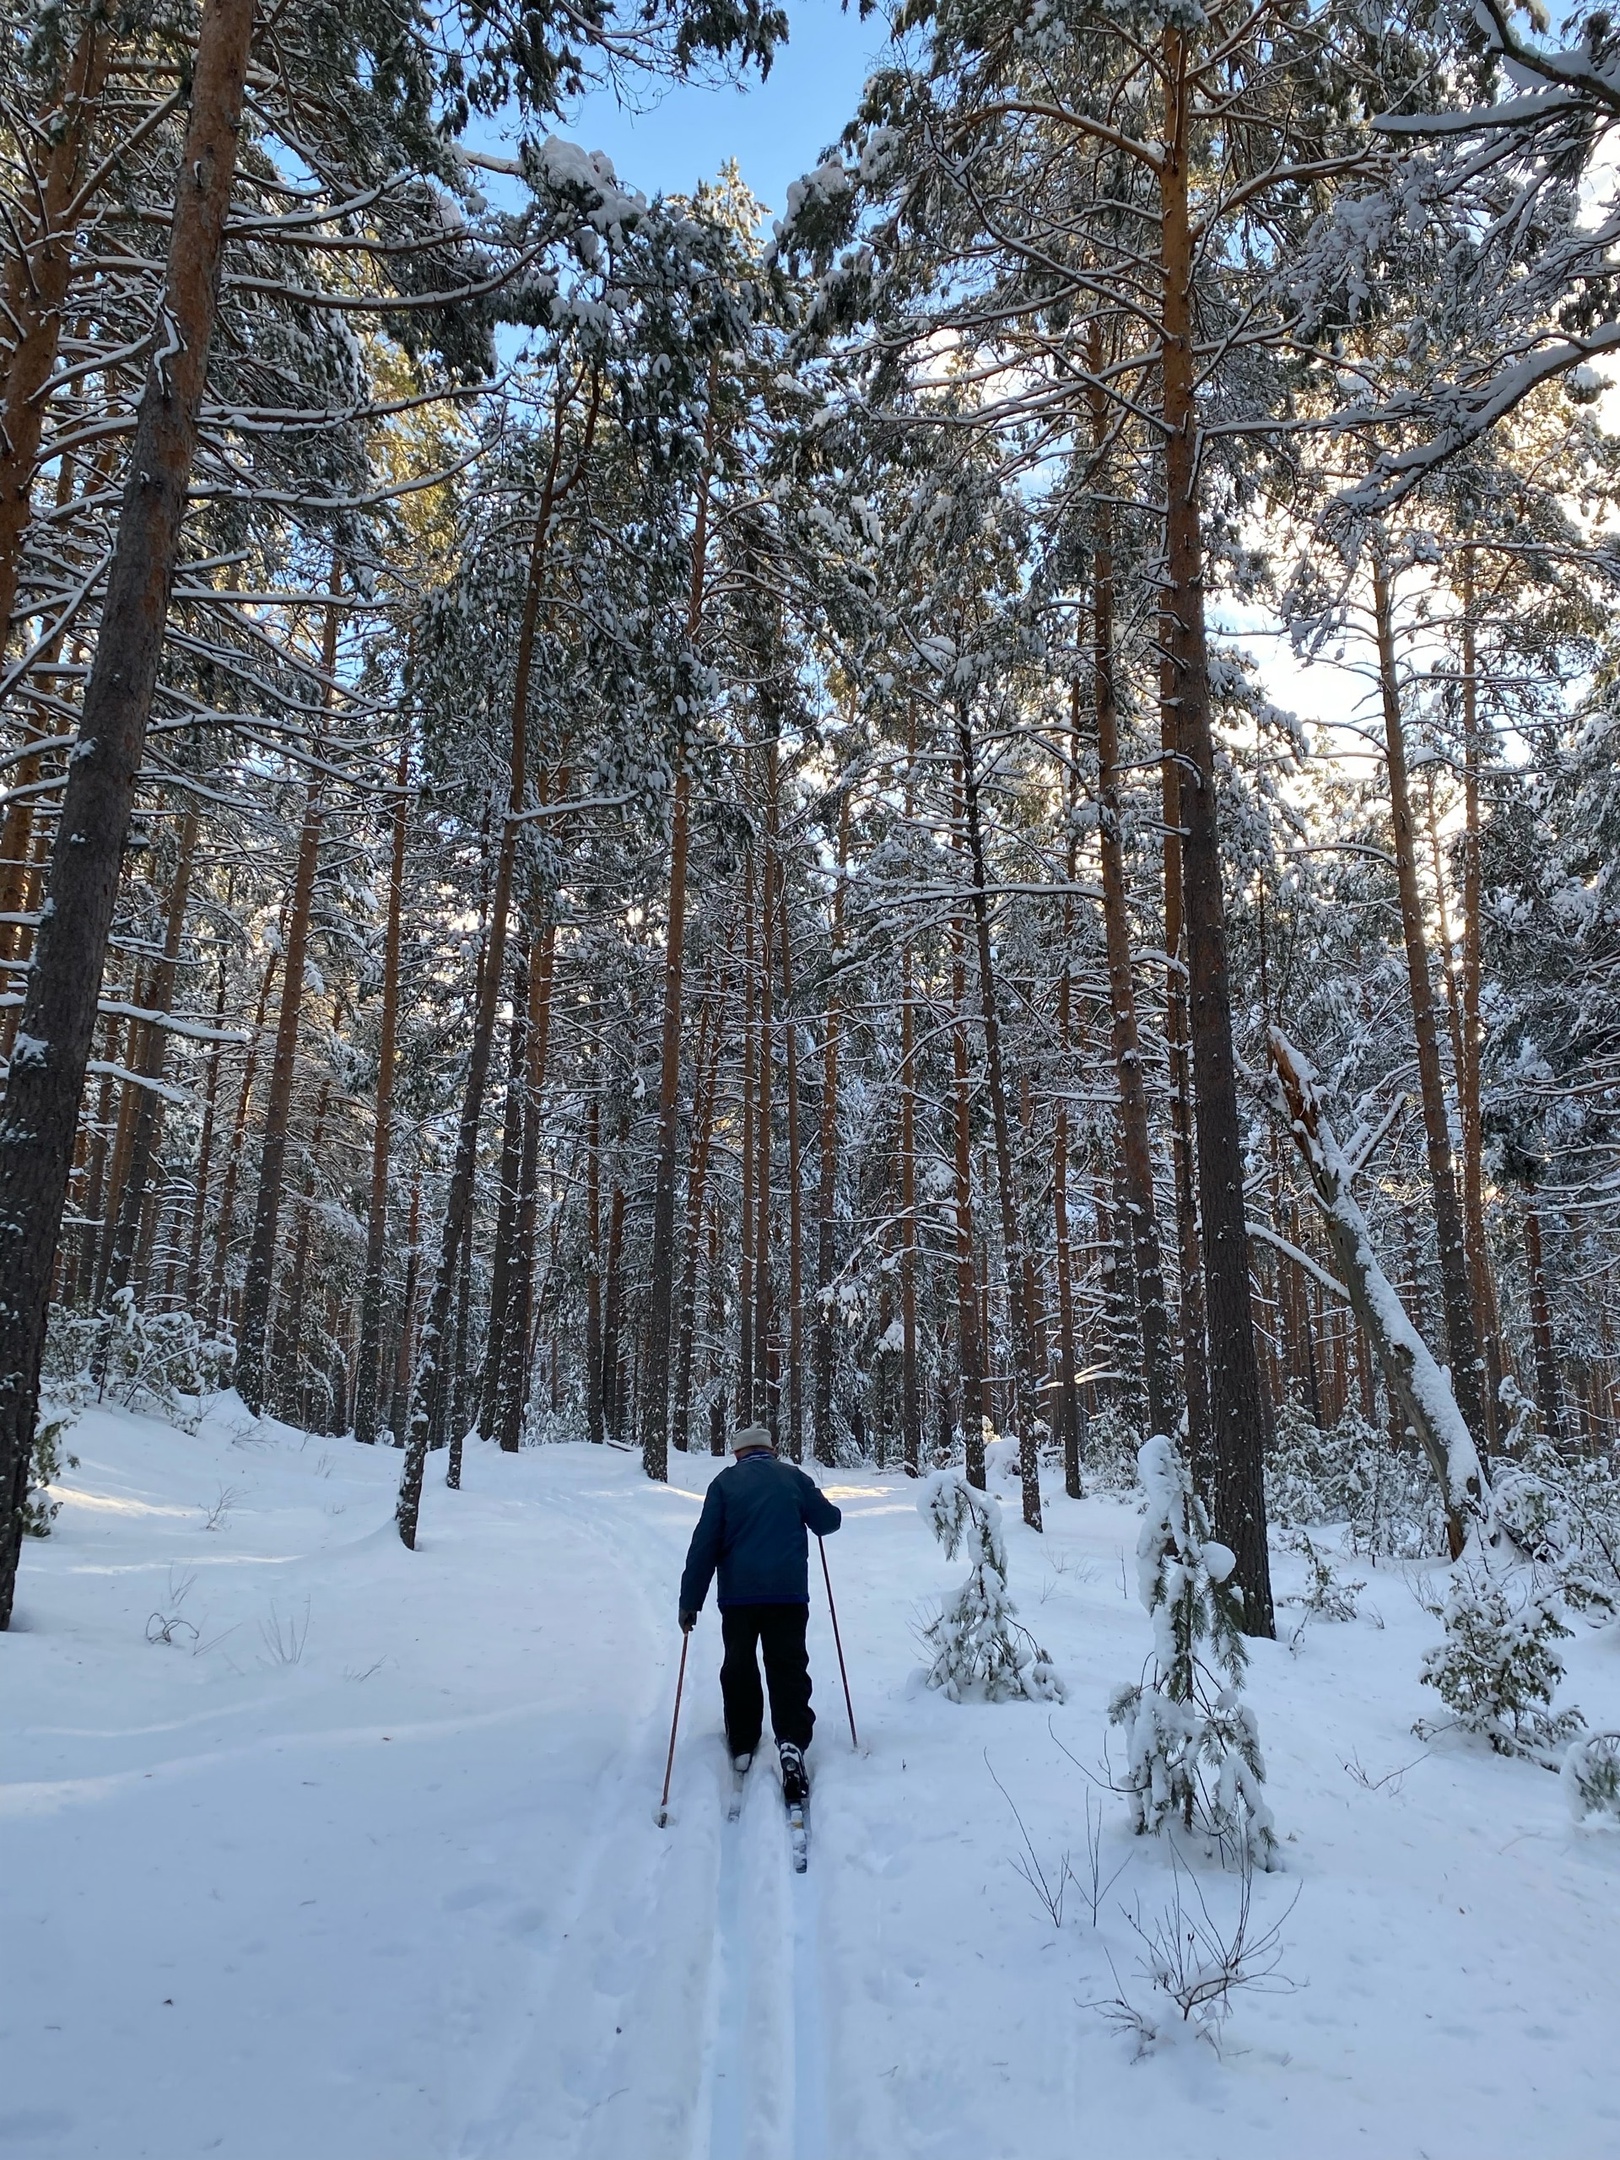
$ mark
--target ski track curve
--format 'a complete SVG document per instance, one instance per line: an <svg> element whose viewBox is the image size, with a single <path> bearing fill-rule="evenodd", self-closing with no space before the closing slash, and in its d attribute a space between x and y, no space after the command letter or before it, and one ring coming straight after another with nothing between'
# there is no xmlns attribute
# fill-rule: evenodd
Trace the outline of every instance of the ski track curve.
<svg viewBox="0 0 1620 2160"><path fill-rule="evenodd" d="M704 2022L704 2038L689 2160L741 2160L746 2100L742 2082L743 2056L738 2042L748 1987L747 1953L749 1947L741 1919L744 1822L753 1796L751 1782L745 1788L740 1819L723 1824L714 1919L714 1941Z"/></svg>
<svg viewBox="0 0 1620 2160"><path fill-rule="evenodd" d="M738 1822L725 1820L731 1778L722 1740L702 1734L704 1688L690 1667L668 1828L653 1826L675 1667L659 1589L674 1578L690 1526L685 1515L651 1517L635 1506L602 1517L598 1495L582 1491L547 1495L546 1512L598 1555L640 1623L639 1687L626 1688L618 1738L589 1789L593 1830L574 1858L572 1892L534 1958L530 1981L486 2043L480 2106L455 2147L456 2160L675 2160L828 2160L824 1949L812 1818L810 1871L795 1876L775 1766L762 1759L748 1779Z"/></svg>
<svg viewBox="0 0 1620 2160"><path fill-rule="evenodd" d="M619 1706L619 1731L590 1789L591 1836L572 1856L572 1893L533 1954L533 1972L485 2051L482 2103L455 2148L462 2160L622 2160L625 2154L663 2155L680 2151L697 2098L693 2081L711 1946L720 1805L690 1752L676 1787L667 1831L653 1825L675 1666L653 1587L672 1580L689 1526L681 1516L653 1520L632 1506L603 1524L592 1494L548 1494L545 1511L597 1552L638 1620L643 1654L624 1678L640 1680Z"/></svg>
<svg viewBox="0 0 1620 2160"><path fill-rule="evenodd" d="M813 1865L804 1877L793 1875L786 1826L775 1777L768 1769L751 1779L740 1823L725 1826L714 1915L714 1945L700 2074L702 2090L694 2115L690 2160L827 2160L827 2069L822 2018L823 1988L818 1894Z"/></svg>

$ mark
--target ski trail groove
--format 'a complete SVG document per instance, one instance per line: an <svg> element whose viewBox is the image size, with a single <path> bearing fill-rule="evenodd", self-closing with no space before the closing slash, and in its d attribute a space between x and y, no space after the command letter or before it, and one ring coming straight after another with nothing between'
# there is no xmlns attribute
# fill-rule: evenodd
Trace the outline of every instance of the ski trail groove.
<svg viewBox="0 0 1620 2160"><path fill-rule="evenodd" d="M791 1972L793 2061L792 2160L828 2160L827 2131L827 2069L822 2013L823 2005L818 1894L814 1853L805 1875L793 1877L790 1887L792 1922Z"/></svg>
<svg viewBox="0 0 1620 2160"><path fill-rule="evenodd" d="M724 1823L717 1891L714 1952L710 1963L710 1998L705 2017L705 2042L694 2160L742 2160L744 2115L743 2067L740 2037L746 1993L746 1954L740 1920L743 1831L748 1808L745 1790L743 1810L737 1821Z"/></svg>
<svg viewBox="0 0 1620 2160"><path fill-rule="evenodd" d="M656 1729L673 1675L671 1660L658 1654L660 1634L646 1586L668 1572L673 1541L664 1525L596 1521L579 1495L555 1497L548 1514L600 1557L602 1578L615 1584L648 1654L628 1666L639 1678L628 1700L615 1705L614 1730L604 1735L589 1800L590 1833L573 1856L567 1893L549 1900L548 1923L537 1936L530 1974L484 2049L481 2103L471 2110L455 2148L464 2160L620 2160L629 2152L670 2152L672 2132L690 2120L692 2059L702 2044L697 2011L705 1996L709 1939L700 1922L711 1908L718 1857L703 1834L701 1777L677 1796L690 1818L685 1838L650 1824L663 1748ZM544 1897L545 1863L537 1860L535 1889Z"/></svg>
<svg viewBox="0 0 1620 2160"><path fill-rule="evenodd" d="M827 2160L825 2070L821 2020L818 1907L809 1879L794 1876L779 1792L767 1774L765 1794L750 1791L740 1822L726 1825L719 1867L699 2091L693 2111L692 2160Z"/></svg>

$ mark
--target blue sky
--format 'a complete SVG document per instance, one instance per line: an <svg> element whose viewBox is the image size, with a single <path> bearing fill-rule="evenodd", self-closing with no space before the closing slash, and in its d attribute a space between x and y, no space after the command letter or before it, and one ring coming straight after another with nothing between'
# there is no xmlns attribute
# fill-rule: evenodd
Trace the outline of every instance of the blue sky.
<svg viewBox="0 0 1620 2160"><path fill-rule="evenodd" d="M622 183L645 192L689 192L699 179L713 178L726 158L736 156L746 182L776 216L782 213L788 184L814 165L854 112L870 62L885 42L881 16L862 23L853 7L845 14L834 0L789 0L791 35L763 85L754 77L743 91L729 85L644 86L648 110L624 112L606 92L590 96L559 131L588 149L607 152Z"/></svg>

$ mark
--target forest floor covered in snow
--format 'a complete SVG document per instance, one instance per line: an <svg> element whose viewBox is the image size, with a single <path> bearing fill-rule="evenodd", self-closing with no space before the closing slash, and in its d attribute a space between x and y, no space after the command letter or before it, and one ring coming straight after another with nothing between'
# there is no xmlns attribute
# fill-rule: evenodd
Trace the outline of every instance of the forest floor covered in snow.
<svg viewBox="0 0 1620 2160"><path fill-rule="evenodd" d="M1010 1591L1068 1687L1061 1706L953 1704L920 1685L919 1622L955 1581L900 1477L827 1472L846 1527L829 1545L861 1736L852 1752L819 1584L810 1625L818 1710L809 1874L792 1877L774 1767L762 1760L729 1827L712 1605L696 1632L668 1828L654 1825L678 1648L676 1580L711 1460L682 1458L667 1489L609 1449L469 1450L463 1493L445 1493L435 1457L414 1556L391 1523L398 1457L256 1424L227 1396L194 1436L123 1412L85 1413L53 1537L26 1550L14 1633L0 1647L0 2150L70 2160L519 2160L1040 2160L1195 2151L1204 2159L1595 2160L1620 2151L1614 2010L1620 1919L1620 1836L1573 1827L1556 1777L1456 1737L1418 1741L1412 1723L1440 1711L1418 1668L1440 1628L1418 1595L1443 1569L1362 1564L1361 1617L1255 1649L1250 1679L1284 1865L1254 1882L1254 1924L1281 1930L1270 1984L1238 1993L1219 2050L1180 2032L1141 2054L1095 2005L1121 1993L1162 2022L1129 1915L1150 1928L1178 1891L1169 1850L1130 1836L1125 1805L1071 1761L1100 1773L1111 1689L1139 1675L1149 1639L1132 1563L1138 1520L1128 1503L1051 1497L1044 1539L1019 1527L1009 1491ZM1620 1630L1577 1628L1563 1694L1596 1725L1620 1725ZM1196 1859L1180 1895L1229 1929L1239 1879ZM1057 1926L1020 1872L1017 1810L1048 1877L1074 1870ZM1103 1892L1093 1924L1088 1794ZM1302 1562L1278 1555L1279 1590L1299 1588Z"/></svg>

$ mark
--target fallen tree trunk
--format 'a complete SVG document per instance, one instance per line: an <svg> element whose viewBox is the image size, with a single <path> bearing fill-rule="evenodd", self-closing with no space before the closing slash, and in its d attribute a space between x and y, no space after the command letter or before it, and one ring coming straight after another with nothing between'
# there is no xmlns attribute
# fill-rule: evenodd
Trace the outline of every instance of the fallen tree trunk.
<svg viewBox="0 0 1620 2160"><path fill-rule="evenodd" d="M1277 1028L1269 1031L1272 1106L1284 1117L1311 1182L1333 1257L1354 1308L1373 1345L1400 1413L1423 1447L1436 1476L1446 1514L1451 1558L1459 1558L1470 1530L1483 1520L1489 1498L1479 1455L1448 1378L1418 1334L1395 1289L1376 1260L1368 1224L1352 1192L1350 1166L1324 1114L1310 1064Z"/></svg>

